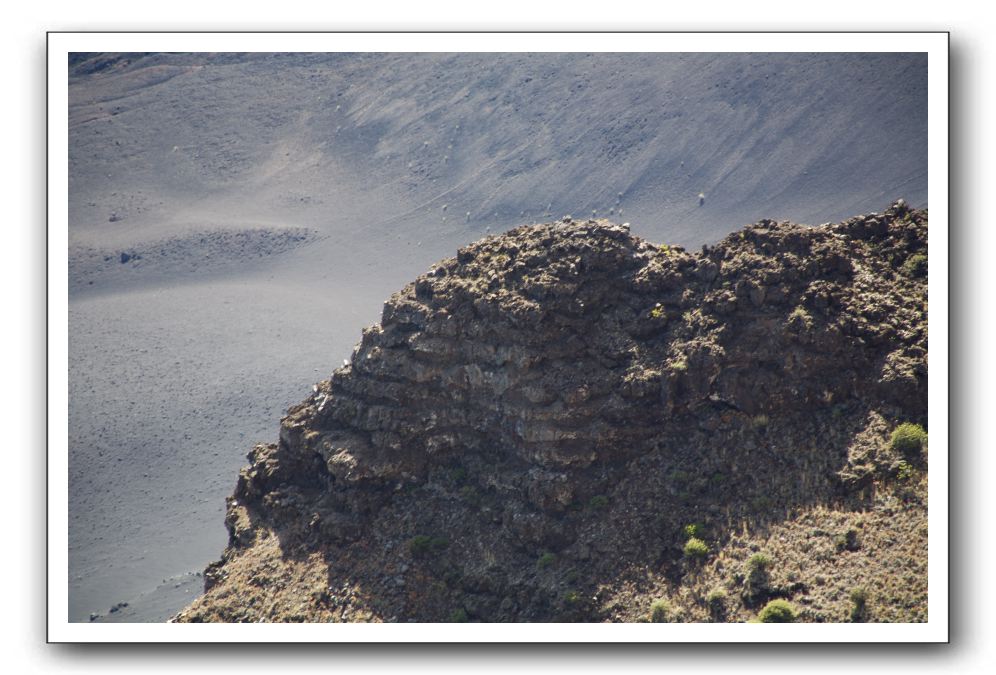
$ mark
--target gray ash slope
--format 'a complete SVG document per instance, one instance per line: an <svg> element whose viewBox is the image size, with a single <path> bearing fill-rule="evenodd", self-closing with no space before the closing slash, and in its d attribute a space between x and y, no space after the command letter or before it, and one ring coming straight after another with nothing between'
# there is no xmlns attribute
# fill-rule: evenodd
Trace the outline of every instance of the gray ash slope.
<svg viewBox="0 0 996 675"><path fill-rule="evenodd" d="M631 221L640 237L695 247L718 241L737 225L769 217L816 224L879 208L900 193L918 207L926 200L926 68L923 54L584 54L83 54L69 63L70 375L69 458L70 618L79 621L126 600L134 620L164 620L160 610L143 612L141 598L169 579L202 568L225 544L219 516L248 442L269 438L272 420L307 393L308 384L349 355L359 329L375 321L383 299L455 249L494 231L571 214Z"/></svg>
<svg viewBox="0 0 996 675"><path fill-rule="evenodd" d="M85 59L70 70L71 204L78 230L107 230L111 215L131 223L174 221L206 201L225 203L233 220L239 217L329 221L362 217L371 225L402 223L421 213L439 231L464 233L572 214L582 217L624 208L626 220L668 227L649 235L688 245L717 241L734 224L772 217L810 223L825 222L876 209L899 193L916 206L926 200L926 72L923 54L351 54L171 55L123 57L91 72L100 59ZM707 209L698 208L698 193L705 192Z"/></svg>
<svg viewBox="0 0 996 675"><path fill-rule="evenodd" d="M473 620L522 621L632 619L640 611L623 589L641 573L677 586L699 574L681 555L681 526L698 521L718 548L732 540L740 523L777 522L791 513L833 504L866 509L907 459L926 472L925 457L904 458L888 448L887 432L899 422L927 422L926 214L899 203L885 212L813 228L764 220L692 255L680 247L654 246L607 221L569 221L521 227L464 247L388 300L380 324L366 329L352 359L282 420L279 444L255 447L228 506L229 545L221 561L207 569L206 594L178 617L185 621ZM830 609L809 594L810 578L788 587L740 596L730 612L746 611L768 597L806 598L808 621L834 620ZM904 582L925 589L925 569ZM920 607L906 607L905 620L916 620Z"/></svg>

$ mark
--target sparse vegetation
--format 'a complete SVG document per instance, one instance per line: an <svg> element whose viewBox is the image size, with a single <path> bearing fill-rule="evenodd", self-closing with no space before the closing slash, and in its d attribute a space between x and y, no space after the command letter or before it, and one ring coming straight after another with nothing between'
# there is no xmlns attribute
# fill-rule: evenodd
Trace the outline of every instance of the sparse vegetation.
<svg viewBox="0 0 996 675"><path fill-rule="evenodd" d="M463 623L468 622L469 618L466 610L462 608L457 608L451 613L449 618L449 622L454 623Z"/></svg>
<svg viewBox="0 0 996 675"><path fill-rule="evenodd" d="M796 612L794 607L788 601L781 599L776 599L769 602L761 611L758 615L758 620L762 623L787 623L794 622L796 618Z"/></svg>
<svg viewBox="0 0 996 675"><path fill-rule="evenodd" d="M688 370L688 365L687 360L685 357L681 357L671 362L670 369L675 372L682 373Z"/></svg>
<svg viewBox="0 0 996 675"><path fill-rule="evenodd" d="M919 454L927 442L927 434L923 427L917 424L909 423L902 423L892 433L890 441L890 447L900 453L907 457L913 457Z"/></svg>

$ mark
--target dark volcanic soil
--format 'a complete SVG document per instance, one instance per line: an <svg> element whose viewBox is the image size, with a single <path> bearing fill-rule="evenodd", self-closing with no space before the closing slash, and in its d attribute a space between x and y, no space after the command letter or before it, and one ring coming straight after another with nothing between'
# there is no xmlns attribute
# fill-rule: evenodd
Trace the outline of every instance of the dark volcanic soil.
<svg viewBox="0 0 996 675"><path fill-rule="evenodd" d="M802 621L926 620L926 453L894 451L888 436L900 422L926 424L927 361L926 296L927 214L898 202L886 211L814 228L763 220L693 254L678 246L652 245L609 221L565 221L517 228L461 249L391 297L379 324L366 329L351 359L282 420L279 443L254 447L227 507L229 547L205 575L207 593L176 618L182 621L532 621L749 620L769 599L788 599ZM866 594L860 612L850 612L855 588Z"/></svg>

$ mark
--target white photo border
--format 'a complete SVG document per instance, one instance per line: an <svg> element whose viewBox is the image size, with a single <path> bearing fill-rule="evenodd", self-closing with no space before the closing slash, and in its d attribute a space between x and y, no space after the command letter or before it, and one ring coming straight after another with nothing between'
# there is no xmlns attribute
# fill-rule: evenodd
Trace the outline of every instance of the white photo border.
<svg viewBox="0 0 996 675"><path fill-rule="evenodd" d="M48 90L48 259L48 422L47 641L52 642L156 643L161 642L528 643L703 642L880 643L949 642L949 372L949 231L948 32L523 32L471 31L465 32L53 32L48 34L47 86ZM932 306L928 319L932 358L928 390L928 414L931 442L928 526L928 622L913 624L447 624L444 633L438 624L113 624L68 622L68 53L101 51L128 52L164 51L257 52L758 52L925 52L928 56L928 203L931 208L928 290Z"/></svg>

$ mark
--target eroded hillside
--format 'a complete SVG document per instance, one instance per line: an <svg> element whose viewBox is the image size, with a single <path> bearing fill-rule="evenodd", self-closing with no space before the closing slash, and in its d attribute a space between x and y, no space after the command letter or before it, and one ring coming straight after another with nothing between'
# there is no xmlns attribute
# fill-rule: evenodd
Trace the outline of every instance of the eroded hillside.
<svg viewBox="0 0 996 675"><path fill-rule="evenodd" d="M926 424L927 377L926 284L927 214L899 202L886 211L813 228L761 220L696 253L631 237L627 225L566 219L487 237L434 266L387 301L380 324L366 329L351 359L282 420L279 443L254 448L228 505L229 546L206 574L206 594L176 618L181 621L519 621L750 620L772 599L787 600L799 621L926 620L926 447L894 447L889 436L900 423Z"/></svg>

